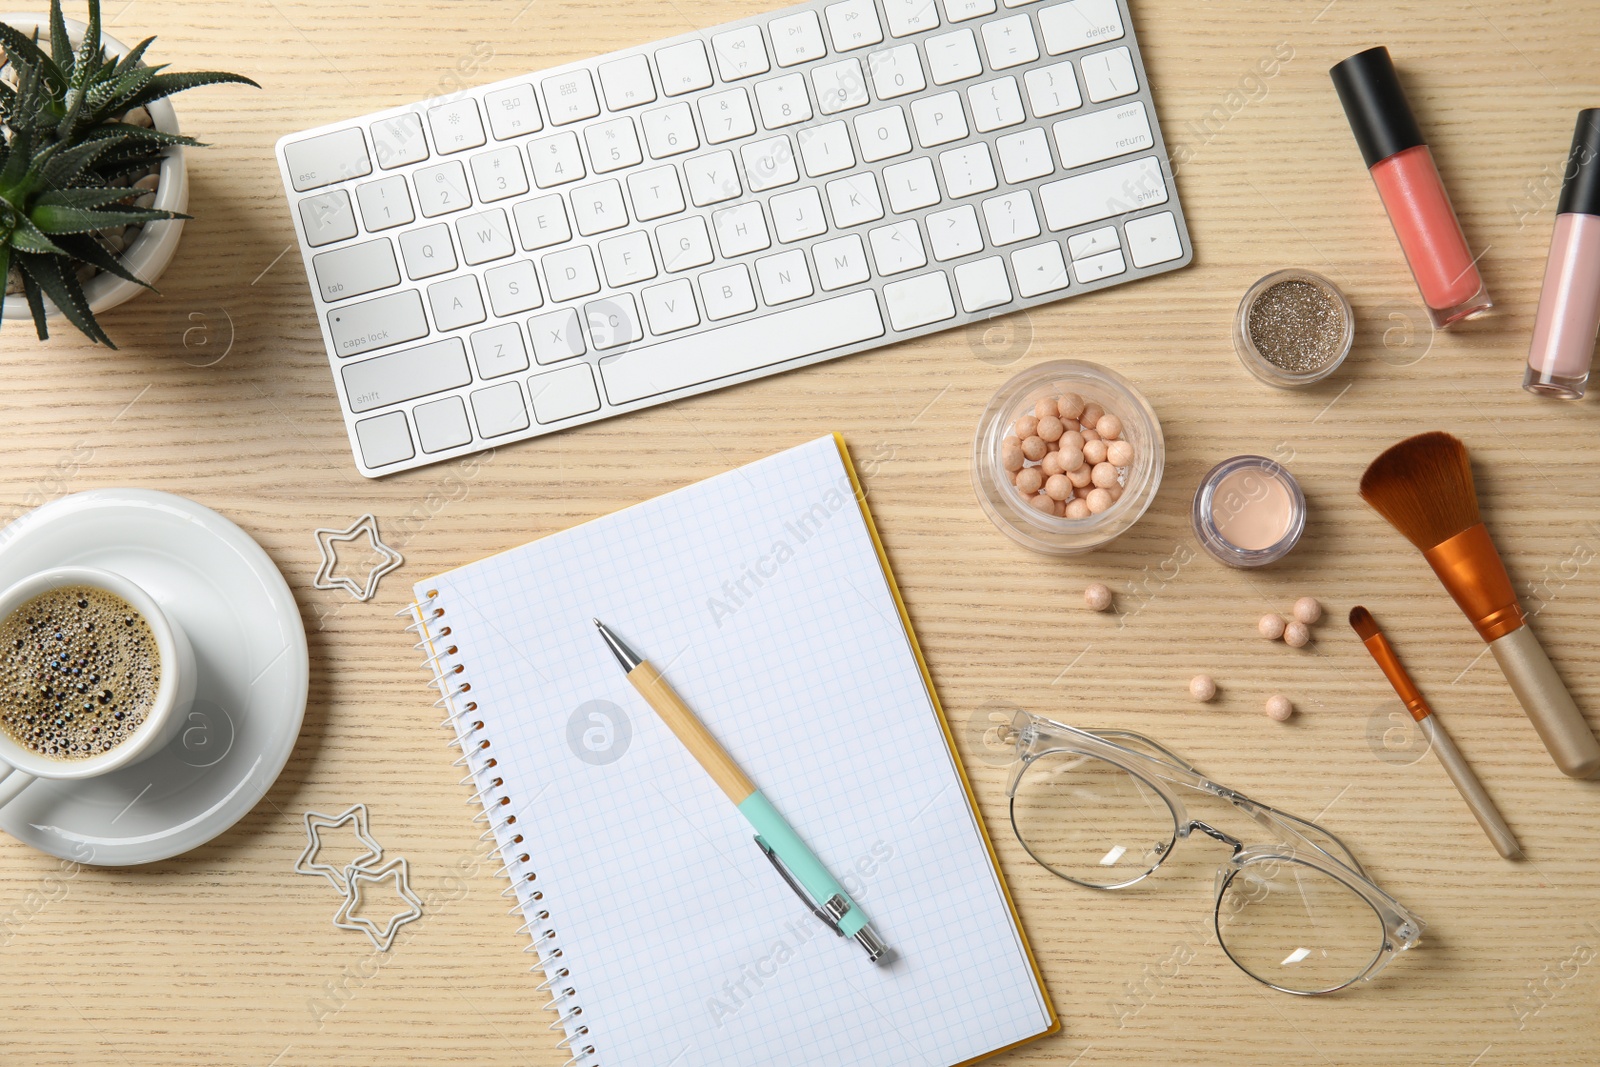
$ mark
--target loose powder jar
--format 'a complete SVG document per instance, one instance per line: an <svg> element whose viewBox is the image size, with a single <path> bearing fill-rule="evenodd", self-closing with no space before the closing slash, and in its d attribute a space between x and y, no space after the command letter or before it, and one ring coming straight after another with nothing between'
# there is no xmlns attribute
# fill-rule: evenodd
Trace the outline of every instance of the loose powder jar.
<svg viewBox="0 0 1600 1067"><path fill-rule="evenodd" d="M1239 307L1233 330L1236 353L1246 368L1261 381L1279 388L1303 387L1326 378L1341 365L1353 345L1354 315L1347 298L1331 281L1315 273L1298 269L1277 271L1264 276L1247 291Z"/></svg>
<svg viewBox="0 0 1600 1067"><path fill-rule="evenodd" d="M1298 542L1305 528L1307 504L1298 482L1282 465L1264 457L1243 454L1218 464L1202 479L1193 501L1192 522L1196 538L1211 556L1231 566L1243 568L1262 566L1284 557Z"/></svg>

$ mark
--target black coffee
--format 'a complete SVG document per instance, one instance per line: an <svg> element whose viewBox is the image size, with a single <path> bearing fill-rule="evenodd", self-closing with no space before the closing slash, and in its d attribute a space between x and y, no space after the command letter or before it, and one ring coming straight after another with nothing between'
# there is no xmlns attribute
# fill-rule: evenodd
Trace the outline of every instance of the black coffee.
<svg viewBox="0 0 1600 1067"><path fill-rule="evenodd" d="M114 593L85 586L67 586L48 591L24 603L0 623L0 726L13 742L31 751L58 760L82 759L108 752L137 731L152 708L159 687L160 658L154 634L140 613Z"/></svg>

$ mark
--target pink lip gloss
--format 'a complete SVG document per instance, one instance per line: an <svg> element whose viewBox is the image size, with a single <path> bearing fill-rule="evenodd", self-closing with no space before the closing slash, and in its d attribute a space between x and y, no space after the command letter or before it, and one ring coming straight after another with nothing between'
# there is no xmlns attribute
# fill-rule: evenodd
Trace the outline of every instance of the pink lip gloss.
<svg viewBox="0 0 1600 1067"><path fill-rule="evenodd" d="M1401 87L1387 49L1379 45L1350 57L1330 69L1335 87L1434 326L1440 329L1484 313L1493 306L1428 148Z"/></svg>
<svg viewBox="0 0 1600 1067"><path fill-rule="evenodd" d="M1569 154L1523 385L1530 393L1563 399L1577 399L1583 397L1600 323L1600 162L1600 109L1580 110Z"/></svg>

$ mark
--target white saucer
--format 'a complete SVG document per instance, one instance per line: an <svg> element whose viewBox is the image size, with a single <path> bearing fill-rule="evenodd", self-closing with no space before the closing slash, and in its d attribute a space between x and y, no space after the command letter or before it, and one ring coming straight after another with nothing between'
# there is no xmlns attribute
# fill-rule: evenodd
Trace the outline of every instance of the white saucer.
<svg viewBox="0 0 1600 1067"><path fill-rule="evenodd" d="M121 866L164 860L212 840L249 812L272 785L292 751L301 725L308 693L308 655L301 615L284 579L263 549L230 520L185 498L145 489L83 491L46 504L0 531L0 589L42 568L70 564L97 566L124 575L145 588L182 627L195 649L199 685L189 723L166 749L122 770L83 782L37 780L0 811L0 830L47 853L84 863Z"/></svg>

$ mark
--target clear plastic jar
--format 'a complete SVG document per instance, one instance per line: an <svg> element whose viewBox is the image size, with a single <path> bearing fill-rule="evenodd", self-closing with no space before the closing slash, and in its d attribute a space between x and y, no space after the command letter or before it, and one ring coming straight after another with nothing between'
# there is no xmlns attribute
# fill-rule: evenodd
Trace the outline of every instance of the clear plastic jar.
<svg viewBox="0 0 1600 1067"><path fill-rule="evenodd" d="M1164 441L1158 418L1146 398L1124 377L1105 367L1083 360L1057 360L1041 364L1017 374L997 391L979 420L974 442L972 474L976 495L986 514L1002 532L1026 547L1045 554L1067 556L1088 552L1109 542L1134 525L1150 506L1160 485L1165 459ZM1073 392L1122 420L1121 438L1135 448L1134 460L1120 475L1121 496L1106 511L1079 519L1062 518L1035 510L1014 483L1013 475L1002 466L1001 445L1016 420L1032 413L1036 401Z"/></svg>
<svg viewBox="0 0 1600 1067"><path fill-rule="evenodd" d="M1326 379L1342 365L1352 348L1355 330L1354 312L1347 298L1332 281L1311 271L1292 269L1270 272L1251 286L1242 298L1233 323L1233 344L1242 365L1260 381L1278 388L1290 389L1307 386ZM1252 317L1265 312L1263 327L1270 331L1271 343L1264 351L1252 327ZM1275 294L1292 294L1294 299L1275 299Z"/></svg>

